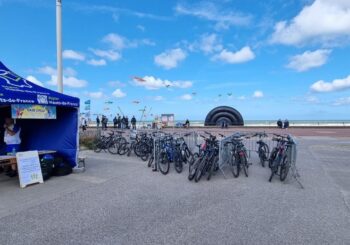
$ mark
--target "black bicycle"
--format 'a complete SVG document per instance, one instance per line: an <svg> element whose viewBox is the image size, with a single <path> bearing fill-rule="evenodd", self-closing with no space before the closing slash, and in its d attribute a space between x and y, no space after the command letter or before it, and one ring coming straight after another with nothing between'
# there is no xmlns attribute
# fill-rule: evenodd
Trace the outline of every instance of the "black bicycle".
<svg viewBox="0 0 350 245"><path fill-rule="evenodd" d="M260 165L261 163L262 167L265 167L265 162L268 161L269 157L269 147L263 140L263 138L268 137L266 133L265 132L261 133L257 133L252 136L253 137L259 136L259 140L256 142L259 146L258 147L258 151L257 151L260 161Z"/></svg>
<svg viewBox="0 0 350 245"><path fill-rule="evenodd" d="M280 181L284 182L287 176L288 176L289 170L291 166L291 148L293 144L295 144L292 138L288 135L289 136L284 136L276 134L273 135L277 136L273 138L273 141L277 141L277 145L273 150L270 157L269 161L271 166L271 174L269 180L269 182L271 182L274 175L279 175L280 179Z"/></svg>

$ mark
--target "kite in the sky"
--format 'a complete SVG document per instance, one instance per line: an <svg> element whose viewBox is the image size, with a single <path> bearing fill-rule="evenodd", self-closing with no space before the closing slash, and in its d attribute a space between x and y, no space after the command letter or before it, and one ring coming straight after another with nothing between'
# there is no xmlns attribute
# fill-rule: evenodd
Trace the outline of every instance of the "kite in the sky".
<svg viewBox="0 0 350 245"><path fill-rule="evenodd" d="M113 104L113 101L106 101L105 104Z"/></svg>
<svg viewBox="0 0 350 245"><path fill-rule="evenodd" d="M228 96L232 96L232 93L227 93Z"/></svg>
<svg viewBox="0 0 350 245"><path fill-rule="evenodd" d="M192 95L196 96L194 95L198 94L196 92L192 92Z"/></svg>
<svg viewBox="0 0 350 245"><path fill-rule="evenodd" d="M140 101L135 100L133 101L132 102L132 103L137 104L141 103L140 102Z"/></svg>
<svg viewBox="0 0 350 245"><path fill-rule="evenodd" d="M140 82L146 82L146 80L142 78L137 76L133 76L133 78L132 76L133 80Z"/></svg>

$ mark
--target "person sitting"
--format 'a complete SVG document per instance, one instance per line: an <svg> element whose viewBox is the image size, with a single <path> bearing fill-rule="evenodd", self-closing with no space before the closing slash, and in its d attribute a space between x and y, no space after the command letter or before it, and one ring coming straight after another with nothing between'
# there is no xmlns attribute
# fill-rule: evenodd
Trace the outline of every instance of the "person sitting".
<svg viewBox="0 0 350 245"><path fill-rule="evenodd" d="M282 129L283 127L283 123L281 119L280 118L277 122L277 126Z"/></svg>
<svg viewBox="0 0 350 245"><path fill-rule="evenodd" d="M5 129L4 136L4 141L6 145L6 153L9 154L14 154L20 150L21 139L20 136L21 129L18 125L14 123L14 120L10 118L6 118L5 120L4 129ZM14 164L12 165L11 166L11 170L6 174L10 177L13 177L17 175L17 169L15 164Z"/></svg>
<svg viewBox="0 0 350 245"><path fill-rule="evenodd" d="M188 128L190 127L190 123L188 119L187 118L185 124L187 129Z"/></svg>
<svg viewBox="0 0 350 245"><path fill-rule="evenodd" d="M284 124L284 129L290 128L289 127L289 123L288 119L285 119Z"/></svg>

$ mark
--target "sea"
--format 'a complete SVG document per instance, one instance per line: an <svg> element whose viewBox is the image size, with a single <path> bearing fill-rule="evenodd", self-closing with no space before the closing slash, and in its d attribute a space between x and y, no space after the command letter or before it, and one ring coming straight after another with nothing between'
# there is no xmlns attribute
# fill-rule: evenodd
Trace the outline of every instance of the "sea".
<svg viewBox="0 0 350 245"><path fill-rule="evenodd" d="M289 120L290 126L303 126L307 127L308 126L313 127L318 126L322 127L327 126L350 126L350 120ZM244 122L244 126L251 127L260 127L258 126L264 127L262 126L269 127L274 127L278 124L276 120L245 120ZM202 120L193 120L195 121L191 121L191 126L204 126L204 121ZM182 122L184 121L180 121L178 122Z"/></svg>
<svg viewBox="0 0 350 245"><path fill-rule="evenodd" d="M350 120L289 120L290 126L309 127L342 127L342 126L346 127L350 127ZM244 122L244 126L247 127L276 127L277 125L277 121L275 120L245 120ZM193 127L203 127L204 125L204 120L191 120L189 124ZM148 126L152 125L152 121L146 121L142 122L138 121L136 126ZM174 126L177 124L182 124L186 121L184 120L176 120L174 124ZM96 126L96 124L93 120L88 123L91 126ZM112 123L110 120L107 124L111 127Z"/></svg>

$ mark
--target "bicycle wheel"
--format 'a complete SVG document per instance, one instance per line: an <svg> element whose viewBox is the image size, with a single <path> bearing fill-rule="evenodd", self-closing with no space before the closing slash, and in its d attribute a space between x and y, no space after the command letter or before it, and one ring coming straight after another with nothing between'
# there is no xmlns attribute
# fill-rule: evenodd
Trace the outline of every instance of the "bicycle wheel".
<svg viewBox="0 0 350 245"><path fill-rule="evenodd" d="M271 182L274 175L278 173L278 168L280 164L280 159L276 158L278 156L276 156L274 161L272 162L271 167L271 174L269 180L269 182Z"/></svg>
<svg viewBox="0 0 350 245"><path fill-rule="evenodd" d="M119 148L117 143L113 141L109 144L108 148L108 152L114 155L117 154L118 154L118 148Z"/></svg>
<svg viewBox="0 0 350 245"><path fill-rule="evenodd" d="M268 159L267 155L268 157L268 150L269 152L268 145L264 144L262 145L260 145L259 148L259 156L260 162L263 168L264 166L265 168L265 161Z"/></svg>
<svg viewBox="0 0 350 245"><path fill-rule="evenodd" d="M232 155L231 164L231 170L234 177L237 178L239 175L239 160L238 158L237 160L235 155Z"/></svg>
<svg viewBox="0 0 350 245"><path fill-rule="evenodd" d="M129 145L127 152L127 156L130 157L132 150L132 146L133 148L132 144L130 147Z"/></svg>
<svg viewBox="0 0 350 245"><path fill-rule="evenodd" d="M183 169L183 167L182 158L180 154L182 153L175 152L174 161L174 167L177 173L181 173Z"/></svg>
<svg viewBox="0 0 350 245"><path fill-rule="evenodd" d="M200 158L196 158L196 159L193 164L189 166L189 173L188 178L190 181L193 180L194 176L195 177L197 170L197 168L200 164L201 160Z"/></svg>
<svg viewBox="0 0 350 245"><path fill-rule="evenodd" d="M287 156L284 156L282 163L280 167L280 180L283 182L286 178L288 175L289 170L290 166L289 162L288 161Z"/></svg>
<svg viewBox="0 0 350 245"><path fill-rule="evenodd" d="M124 143L120 145L118 150L118 154L121 155L125 155L128 151L128 143Z"/></svg>
<svg viewBox="0 0 350 245"><path fill-rule="evenodd" d="M151 167L154 160L154 156L152 153L152 155L149 159L147 166L150 167Z"/></svg>
<svg viewBox="0 0 350 245"><path fill-rule="evenodd" d="M98 153L101 152L102 148L101 145L101 141L97 139L96 139L93 144L93 148L94 152Z"/></svg>
<svg viewBox="0 0 350 245"><path fill-rule="evenodd" d="M199 182L201 178L205 173L205 169L206 169L208 162L207 164L207 160L204 161L203 160L197 169L195 176L195 182Z"/></svg>
<svg viewBox="0 0 350 245"><path fill-rule="evenodd" d="M208 173L207 179L208 181L210 180L212 175L216 168L217 168L219 159L218 156L214 156L216 157L213 159L213 162L210 167Z"/></svg>
<svg viewBox="0 0 350 245"><path fill-rule="evenodd" d="M143 161L147 161L149 157L149 154L145 154L141 156L141 158Z"/></svg>
<svg viewBox="0 0 350 245"><path fill-rule="evenodd" d="M159 157L158 165L159 167L160 172L165 175L168 174L170 167L170 163L166 152L162 152Z"/></svg>
<svg viewBox="0 0 350 245"><path fill-rule="evenodd" d="M245 154L242 154L240 157L240 166L242 166L245 176L248 177L248 163L247 158Z"/></svg>
<svg viewBox="0 0 350 245"><path fill-rule="evenodd" d="M269 159L269 168L271 168L273 164L273 163L275 160L277 155L278 149L276 148L274 148L271 153Z"/></svg>

